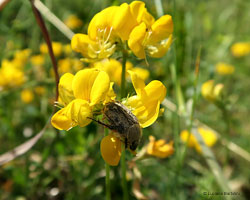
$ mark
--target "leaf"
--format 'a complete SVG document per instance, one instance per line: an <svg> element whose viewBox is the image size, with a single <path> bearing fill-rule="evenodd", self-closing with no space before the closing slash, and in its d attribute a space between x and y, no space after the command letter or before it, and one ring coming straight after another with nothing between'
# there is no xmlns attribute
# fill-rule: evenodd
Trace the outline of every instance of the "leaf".
<svg viewBox="0 0 250 200"><path fill-rule="evenodd" d="M11 161L19 156L23 155L25 153L33 147L42 136L47 128L49 124L50 120L49 120L41 131L36 135L35 136L24 143L18 146L12 150L9 151L1 155L0 156L0 166L10 161Z"/></svg>
<svg viewBox="0 0 250 200"><path fill-rule="evenodd" d="M202 154L210 168L216 179L216 180L223 191L228 192L232 191L229 186L228 184L228 180L223 176L223 173L221 168L216 160L214 155L210 149L210 148L206 146L201 135L195 127L192 131L191 131L196 138L200 145L202 150ZM231 197L230 196L226 196L225 195L226 199L231 199Z"/></svg>

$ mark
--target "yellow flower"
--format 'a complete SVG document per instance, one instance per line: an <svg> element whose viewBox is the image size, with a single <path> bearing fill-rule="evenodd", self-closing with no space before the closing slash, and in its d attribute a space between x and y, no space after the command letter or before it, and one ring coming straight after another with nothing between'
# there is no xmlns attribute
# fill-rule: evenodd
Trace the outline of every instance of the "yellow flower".
<svg viewBox="0 0 250 200"><path fill-rule="evenodd" d="M116 50L117 44L128 40L133 29L137 26L142 22L150 26L151 26L154 21L154 19L147 11L143 2L138 1L134 1L129 6L126 2L119 6L112 6L105 9L95 15L89 24L88 30L88 34L75 34L71 41L71 45L73 50L82 54L86 58L85 61L91 61L91 60L107 58L113 54ZM162 33L160 34L155 31L154 32L159 39L162 35ZM166 29L162 28L159 26L157 30L161 29L166 32ZM160 52L158 52L153 54L155 55ZM151 27L154 29L156 27ZM155 43L160 41L156 41ZM152 37L155 38L155 36Z"/></svg>
<svg viewBox="0 0 250 200"><path fill-rule="evenodd" d="M198 132L201 136L204 142L208 147L212 147L216 142L217 141L217 137L216 133L209 129L204 129L206 128L199 127L198 130ZM193 134L192 132L190 135L190 137L189 134L190 133L186 130L183 130L180 135L182 141L186 143L187 141L188 140L188 145L190 147L195 148L197 152L201 153L202 151L201 147L199 143ZM189 138L189 141L188 138L188 136Z"/></svg>
<svg viewBox="0 0 250 200"><path fill-rule="evenodd" d="M52 116L51 122L54 127L60 130L68 130L73 127L78 125L82 127L86 126L93 120L89 119L92 117L94 106L101 103L105 100L110 88L110 81L108 76L106 72L95 69L84 69L77 72L75 76L69 73L64 74L61 78L59 84L59 103L64 107Z"/></svg>
<svg viewBox="0 0 250 200"><path fill-rule="evenodd" d="M24 50L19 50L16 52L15 53L14 57L12 61L12 63L16 66L14 67L21 68L26 64L31 53L31 50L29 49L22 49Z"/></svg>
<svg viewBox="0 0 250 200"><path fill-rule="evenodd" d="M231 52L233 56L238 57L240 57L250 54L250 42L239 42L234 44L233 44L231 48Z"/></svg>
<svg viewBox="0 0 250 200"><path fill-rule="evenodd" d="M147 25L145 22L140 23L139 25L134 28L129 37L128 44L129 47L138 58L145 58L147 53L150 57L154 57L158 58L164 56L164 55L168 50L172 42L173 24L172 17L169 15L164 15L152 24Z"/></svg>
<svg viewBox="0 0 250 200"><path fill-rule="evenodd" d="M221 75L228 75L233 74L235 70L234 66L224 63L220 62L221 63L217 63L216 66L216 72Z"/></svg>
<svg viewBox="0 0 250 200"><path fill-rule="evenodd" d="M30 60L32 65L37 66L42 66L44 64L45 60L44 55L40 54L38 55L36 55L32 56Z"/></svg>
<svg viewBox="0 0 250 200"><path fill-rule="evenodd" d="M44 89L46 88L42 86L39 86L35 87L34 91L35 89L35 91L38 95L42 95L45 94L46 89Z"/></svg>
<svg viewBox="0 0 250 200"><path fill-rule="evenodd" d="M59 74L63 74L69 72L76 72L82 69L83 68L83 64L79 59L65 58L63 59L58 60L58 70ZM51 74L54 75L54 72L52 68L51 70Z"/></svg>
<svg viewBox="0 0 250 200"><path fill-rule="evenodd" d="M159 115L160 111L160 104L163 100L166 94L166 89L164 85L159 81L155 80L156 81L152 81L146 86L144 82L135 72L128 71L131 77L132 82L136 91L137 95L131 97L126 99L122 102L127 108L131 110L138 120L141 127L144 128L149 126L155 122ZM120 159L121 152L120 145L120 138L117 138L115 135L111 134L108 136L104 137L101 143L101 150L103 158L108 164L114 166L118 164ZM157 143L156 147L158 148L158 154L154 148L154 153L160 156L160 150L162 154L167 152L164 145L161 149L160 147L160 143ZM170 156L170 146L168 152Z"/></svg>
<svg viewBox="0 0 250 200"><path fill-rule="evenodd" d="M32 102L32 101L34 98L33 92L32 91L28 89L24 89L23 91L22 89L21 95L21 99L24 103L28 104L28 103Z"/></svg>
<svg viewBox="0 0 250 200"><path fill-rule="evenodd" d="M104 60L97 62L96 62L92 65L93 67L104 71L107 72L111 80L112 81L119 85L121 84L122 65L121 64L120 62L114 59L104 59ZM127 62L126 65L126 69L127 71L130 70L134 72L141 78L144 80L145 80L149 77L149 73L148 70L141 68L138 67L134 68L132 64L133 63ZM128 72L127 74L126 72L126 78L130 77L129 76Z"/></svg>
<svg viewBox="0 0 250 200"><path fill-rule="evenodd" d="M174 153L173 141L167 144L165 140L161 139L156 141L154 136L149 136L149 140L150 140L149 144L147 146L147 154L153 156L161 158L165 158L168 157Z"/></svg>
<svg viewBox="0 0 250 200"><path fill-rule="evenodd" d="M0 89L3 89L15 87L22 85L25 81L25 76L22 70L18 67L16 67L15 63L11 62L13 61L3 60L1 64L2 65L0 69Z"/></svg>
<svg viewBox="0 0 250 200"><path fill-rule="evenodd" d="M59 56L61 55L63 46L62 45L60 42L52 42L52 48L55 56ZM47 45L48 44L44 43L40 45L40 52L44 54L48 54L48 50Z"/></svg>
<svg viewBox="0 0 250 200"><path fill-rule="evenodd" d="M76 16L75 15L71 15L63 22L71 29L75 29L81 27L83 24L81 20Z"/></svg>
<svg viewBox="0 0 250 200"><path fill-rule="evenodd" d="M120 139L114 136L113 134L109 134L109 135L104 137L101 142L100 148L101 152L101 154L103 158L109 165L114 166L118 165L119 161L120 161L121 153L121 143Z"/></svg>
<svg viewBox="0 0 250 200"><path fill-rule="evenodd" d="M106 58L112 55L116 49L116 44L121 40L127 40L130 32L135 24L136 26L136 21L132 17L129 6L129 5L125 3L120 6L115 6L109 7L96 14L93 18L89 24L88 31L88 35L84 34L75 34L71 41L71 45L73 50L80 53L87 58L86 62L90 59L101 59ZM130 19L129 21L126 19Z"/></svg>
<svg viewBox="0 0 250 200"><path fill-rule="evenodd" d="M69 44L63 46L63 51L66 55L70 55L72 52L71 45Z"/></svg>
<svg viewBox="0 0 250 200"><path fill-rule="evenodd" d="M160 81L156 80L151 81L147 86L144 82L135 72L129 71L133 85L137 94L137 95L132 96L125 100L124 101L123 103L131 109L133 113L137 118L139 122L141 127L143 128L147 127L151 125L155 122L159 115L160 108L160 104L164 99L166 95L166 88Z"/></svg>
<svg viewBox="0 0 250 200"><path fill-rule="evenodd" d="M212 101L218 100L220 99L223 91L224 85L222 84L218 84L214 85L214 80L209 80L202 84L201 93L203 97L209 101L210 101L214 102Z"/></svg>
<svg viewBox="0 0 250 200"><path fill-rule="evenodd" d="M149 75L149 71L145 69L139 67L136 67L132 68L129 70L137 74L140 79L144 80L144 81L148 79Z"/></svg>

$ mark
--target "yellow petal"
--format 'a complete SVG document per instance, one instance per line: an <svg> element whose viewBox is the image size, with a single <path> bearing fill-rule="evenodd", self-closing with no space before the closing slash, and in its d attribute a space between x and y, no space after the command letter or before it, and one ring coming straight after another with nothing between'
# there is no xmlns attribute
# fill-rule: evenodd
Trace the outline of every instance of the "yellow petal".
<svg viewBox="0 0 250 200"><path fill-rule="evenodd" d="M195 147L197 143L197 141L195 137L194 137L192 133L191 132L189 136L189 132L187 130L183 130L180 135L181 140L186 143L189 137L188 146L191 147Z"/></svg>
<svg viewBox="0 0 250 200"><path fill-rule="evenodd" d="M72 120L67 116L67 109L69 108L65 107L54 114L51 119L51 123L56 129L63 130L68 130L74 126L73 124L74 124Z"/></svg>
<svg viewBox="0 0 250 200"><path fill-rule="evenodd" d="M144 89L146 93L145 97L141 97L145 99L142 100L149 101L149 100L152 101L156 101L154 100L162 102L164 99L165 98L167 89L166 88L162 83L163 82L161 82L157 80L154 80L150 82Z"/></svg>
<svg viewBox="0 0 250 200"><path fill-rule="evenodd" d="M21 99L23 102L28 104L28 103L32 102L32 101L34 98L33 92L29 89L24 89L23 91L22 89L21 95Z"/></svg>
<svg viewBox="0 0 250 200"><path fill-rule="evenodd" d="M61 102L64 106L70 103L74 98L72 87L72 82L74 77L75 76L69 73L64 74L60 79L59 84L59 96L62 102Z"/></svg>
<svg viewBox="0 0 250 200"><path fill-rule="evenodd" d="M159 113L160 106L160 102L158 101L156 102L152 102L146 103L132 111L133 113L137 118L139 122L141 127L144 128L145 128L151 125L157 120Z"/></svg>
<svg viewBox="0 0 250 200"><path fill-rule="evenodd" d="M105 103L115 100L116 96L116 95L113 89L114 82L110 82L110 85L109 90L106 96L104 103Z"/></svg>
<svg viewBox="0 0 250 200"><path fill-rule="evenodd" d="M219 62L221 63L217 63L216 66L216 72L221 75L229 75L234 73L235 69L236 68L232 65L230 65L225 63Z"/></svg>
<svg viewBox="0 0 250 200"><path fill-rule="evenodd" d="M166 143L166 141L162 139L155 141L155 138L153 136L149 136L150 143L147 146L147 153L152 156L155 156L161 158L165 158L173 154L174 150L173 145L173 141L169 142L171 143Z"/></svg>
<svg viewBox="0 0 250 200"><path fill-rule="evenodd" d="M220 83L221 84L216 84L213 91L213 96L214 94L215 98L220 98L222 94L224 86L224 85Z"/></svg>
<svg viewBox="0 0 250 200"><path fill-rule="evenodd" d="M106 38L112 26L112 22L114 19L115 14L117 9L119 9L119 7L117 6L113 6L106 8L94 16L89 24L88 29L88 34L91 39L96 41L97 40L98 40L100 32L98 31L102 30L105 31L104 37Z"/></svg>
<svg viewBox="0 0 250 200"><path fill-rule="evenodd" d="M146 27L145 23L141 23L141 24L135 27L132 31L129 37L128 44L129 47L132 51L137 57L142 59L145 58L144 44L143 43L145 39L147 33L146 32Z"/></svg>
<svg viewBox="0 0 250 200"><path fill-rule="evenodd" d="M142 79L137 75L138 74L130 70L128 70L128 72L130 75L132 83L137 94L140 99L144 94L145 96L144 92L145 94L144 87L145 89L145 84L143 80L144 79Z"/></svg>
<svg viewBox="0 0 250 200"><path fill-rule="evenodd" d="M169 15L165 15L161 17L152 25L152 35L150 37L150 42L148 43L152 44L165 39L169 37L173 32L173 24L172 17Z"/></svg>
<svg viewBox="0 0 250 200"><path fill-rule="evenodd" d="M209 147L211 147L216 143L217 139L217 135L211 130L203 128L198 128L198 131L201 135L205 144Z"/></svg>
<svg viewBox="0 0 250 200"><path fill-rule="evenodd" d="M145 10L142 17L142 22L144 22L148 28L149 27L150 27L154 24L155 20L153 16L146 10L148 9L145 9Z"/></svg>
<svg viewBox="0 0 250 200"><path fill-rule="evenodd" d="M35 55L30 58L30 60L32 64L32 65L39 66L43 65L45 60L45 59L44 55L40 54L39 55Z"/></svg>
<svg viewBox="0 0 250 200"><path fill-rule="evenodd" d="M129 5L130 7L131 12L133 16L133 18L135 18L136 19L138 24L142 22L143 13L144 13L146 9L145 7L145 3L141 1L134 1Z"/></svg>
<svg viewBox="0 0 250 200"><path fill-rule="evenodd" d="M110 81L112 81L120 85L121 79L122 66L120 62L114 59L105 59L99 62L95 62L93 66L93 67L98 69L101 70L105 71L109 76L110 77ZM127 66L126 67L127 69Z"/></svg>
<svg viewBox="0 0 250 200"><path fill-rule="evenodd" d="M95 45L95 42L90 39L88 35L84 34L75 34L72 39L71 42L71 48L75 51L80 53L85 57L91 57L89 53L90 49L89 51L89 45L92 46L90 45Z"/></svg>
<svg viewBox="0 0 250 200"><path fill-rule="evenodd" d="M130 70L134 72L138 75L140 79L145 80L143 81L147 80L150 74L149 71L143 68L136 67L131 69Z"/></svg>
<svg viewBox="0 0 250 200"><path fill-rule="evenodd" d="M202 84L201 91L202 96L206 99L210 101L213 101L214 99L213 91L214 87L214 80L209 80Z"/></svg>
<svg viewBox="0 0 250 200"><path fill-rule="evenodd" d="M71 29L75 29L81 27L83 23L82 22L76 15L71 15L63 22Z"/></svg>
<svg viewBox="0 0 250 200"><path fill-rule="evenodd" d="M97 76L94 82L91 90L90 99L91 105L94 105L99 102L104 101L109 90L110 86L110 81L109 77L107 73L103 71L100 71Z"/></svg>
<svg viewBox="0 0 250 200"><path fill-rule="evenodd" d="M164 56L166 54L170 47L172 43L172 33L168 38L152 45L148 45L147 48L147 53L152 57L156 58L160 58Z"/></svg>
<svg viewBox="0 0 250 200"><path fill-rule="evenodd" d="M61 43L59 42L52 42L52 48L55 55L55 56L59 56L61 54L62 50L62 48L63 48ZM44 43L40 45L40 52L45 54L48 53L48 49L46 44Z"/></svg>
<svg viewBox="0 0 250 200"><path fill-rule="evenodd" d="M133 17L133 19L134 17L139 25L142 21L143 22L148 26L150 27L154 22L154 17L149 13L148 13L146 8L145 7L145 3L141 1L133 1L130 5L130 9Z"/></svg>
<svg viewBox="0 0 250 200"><path fill-rule="evenodd" d="M82 127L83 127L89 124L92 120L90 119L92 116L92 112L91 108L89 104L86 100L78 99L76 99L69 104L70 108L70 116L72 120L73 121L78 125Z"/></svg>
<svg viewBox="0 0 250 200"><path fill-rule="evenodd" d="M78 98L86 100L90 102L90 96L93 84L94 84L96 78L100 71L96 69L85 69L77 72L74 78L72 83L72 87L75 98Z"/></svg>
<svg viewBox="0 0 250 200"><path fill-rule="evenodd" d="M100 148L101 150L101 154L106 163L107 163L112 166L117 166L120 160L121 154L121 143L120 139L119 139L114 136L110 134L109 135L104 137L101 142Z"/></svg>
<svg viewBox="0 0 250 200"><path fill-rule="evenodd" d="M114 30L122 40L128 40L130 34L132 30L137 24L135 17L134 19L133 17L128 4L126 3L121 4L119 7L116 11L114 18L112 20L112 26L114 29Z"/></svg>
<svg viewBox="0 0 250 200"><path fill-rule="evenodd" d="M238 57L246 56L246 55L250 54L250 42L240 42L233 44L231 48L231 52L233 56Z"/></svg>

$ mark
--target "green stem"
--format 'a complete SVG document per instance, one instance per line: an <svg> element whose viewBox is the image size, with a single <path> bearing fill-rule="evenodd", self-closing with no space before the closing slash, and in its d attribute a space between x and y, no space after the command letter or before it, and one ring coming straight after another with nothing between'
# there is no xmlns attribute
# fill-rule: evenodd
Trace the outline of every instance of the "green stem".
<svg viewBox="0 0 250 200"><path fill-rule="evenodd" d="M105 161L106 178L105 176L106 191L106 200L111 200L110 184L110 167ZM105 128L105 136L109 135L108 134L108 129Z"/></svg>
<svg viewBox="0 0 250 200"><path fill-rule="evenodd" d="M121 160L122 176L122 182L123 196L123 200L127 200L129 199L128 196L127 182L126 177L126 167L125 152L125 145L126 144L122 143L122 151Z"/></svg>
<svg viewBox="0 0 250 200"><path fill-rule="evenodd" d="M121 159L122 177L122 182L123 196L123 200L128 200L128 192L127 188L126 173L126 168L125 151L125 145L126 144L122 143L122 152ZM121 99L125 97L126 96L125 79L126 71L126 67L127 53L125 49L123 49L122 54L123 54L122 65L121 83Z"/></svg>
<svg viewBox="0 0 250 200"><path fill-rule="evenodd" d="M106 200L111 200L110 184L110 167L106 162L105 164L106 176L105 180L106 188Z"/></svg>
<svg viewBox="0 0 250 200"><path fill-rule="evenodd" d="M127 54L126 50L123 50L122 54L123 52L122 67L121 82L121 99L125 97L126 95L125 96L126 92L125 83L126 83L125 79L126 71L126 66Z"/></svg>
<svg viewBox="0 0 250 200"><path fill-rule="evenodd" d="M181 160L180 166L181 168L185 160L188 144L189 139L190 139L192 127L193 127L194 114L196 102L197 102L197 87L198 83L199 73L200 60L201 48L198 50L197 59L196 57L195 72L194 89L194 91L192 99L193 102L192 103L191 113L190 114L188 128L188 136L187 141L185 145L184 151Z"/></svg>

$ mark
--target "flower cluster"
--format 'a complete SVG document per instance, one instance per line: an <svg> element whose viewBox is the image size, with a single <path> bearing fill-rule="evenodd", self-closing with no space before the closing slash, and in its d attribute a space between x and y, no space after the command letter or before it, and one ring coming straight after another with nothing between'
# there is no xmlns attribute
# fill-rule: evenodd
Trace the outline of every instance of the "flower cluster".
<svg viewBox="0 0 250 200"><path fill-rule="evenodd" d="M106 72L95 68L81 70L74 75L69 73L64 74L61 78L59 84L59 95L58 106L62 108L52 117L51 122L54 127L60 130L68 130L77 125L83 127L89 124L93 118L96 118L98 114L97 110L99 110L109 102L114 101L116 96L112 88L113 82L110 82L110 78ZM155 80L146 85L144 82L135 72L129 71L133 85L137 94L128 98L124 99L122 103L128 107L137 118L141 127L144 128L153 124L158 117L160 108L160 104L163 100L166 94L166 87L159 81ZM104 137L101 143L101 150L104 160L111 165L117 165L120 158L120 145L121 141L114 135L110 134L109 136ZM103 113L99 113L100 116Z"/></svg>
<svg viewBox="0 0 250 200"><path fill-rule="evenodd" d="M60 130L68 130L76 126L84 127L88 125L91 121L95 121L109 128L112 131L102 139L100 146L102 158L110 165L118 165L121 156L122 146L129 144L128 149L132 151L137 147L139 137L141 137L141 128L145 128L153 124L157 119L161 112L160 105L164 99L167 91L165 86L158 80L154 80L145 85L145 81L149 76L149 71L143 68L133 66L133 64L124 60L123 65L118 61L109 57L116 52L121 52L128 57L130 56L127 46L140 59L146 58L146 54L152 57L162 57L168 50L172 42L173 24L172 19L170 15L165 15L157 20L149 13L145 7L145 3L139 1L135 1L130 4L124 3L119 6L112 6L107 8L96 14L90 22L88 28L88 34L75 34L71 41L71 46L74 51L81 53L84 58L83 61L91 62L88 67L78 71L75 75L69 73L65 73L61 78L59 84L59 98L56 104L60 109L52 117L51 122L54 127ZM173 153L173 144L166 144L161 141L153 141L151 136L148 152L149 155L165 158ZM117 100L113 84L122 85L122 80L125 81L128 79L131 81L135 91L135 95L129 95L125 98ZM61 72L67 72L73 65L72 59L67 59L59 60L59 72L61 66ZM122 109L108 115L107 108L111 105L119 105L117 109ZM131 124L129 120L132 120L135 125L135 129L129 129ZM57 43L53 43L53 49L60 49ZM128 143L129 134L134 143ZM119 113L125 122L119 120ZM125 75L126 80L122 79L122 75ZM42 51L42 47L40 52L47 53L47 51Z"/></svg>
<svg viewBox="0 0 250 200"><path fill-rule="evenodd" d="M130 4L124 3L119 6L112 6L105 9L95 15L89 24L88 29L88 34L75 34L72 39L71 44L73 50L82 54L86 61L107 58L109 57L126 41L132 52L139 58L145 58L146 54L152 57L161 57L166 53L170 46L172 41L173 25L172 17L169 15L165 15L157 20L149 13L145 7L145 3L138 1L134 1Z"/></svg>
<svg viewBox="0 0 250 200"><path fill-rule="evenodd" d="M8 60L6 59L2 60L0 71L0 90L3 89L11 88L16 87L21 85L25 82L26 78L24 73L23 70L24 67L27 62L28 58L30 54L30 50L28 49L23 49L25 50L17 51L15 54L13 59L12 60Z"/></svg>
<svg viewBox="0 0 250 200"><path fill-rule="evenodd" d="M166 143L166 141L162 139L156 141L154 136L151 135L149 138L149 144L147 146L147 154L151 156L154 156L160 158L165 158L170 156L174 153L173 142L172 140L170 143Z"/></svg>

